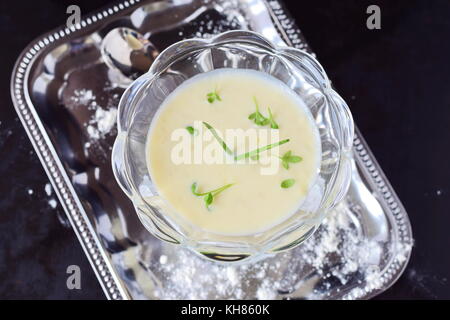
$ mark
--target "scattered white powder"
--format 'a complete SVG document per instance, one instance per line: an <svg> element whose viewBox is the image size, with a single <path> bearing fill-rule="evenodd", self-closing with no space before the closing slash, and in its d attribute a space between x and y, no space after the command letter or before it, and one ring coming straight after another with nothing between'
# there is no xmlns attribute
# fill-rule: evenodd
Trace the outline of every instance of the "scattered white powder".
<svg viewBox="0 0 450 320"><path fill-rule="evenodd" d="M76 90L75 89L74 94L71 98L72 101L78 104L83 105L88 105L93 102L94 99L95 101L95 97L92 91L93 90L83 89L79 89L81 90Z"/></svg>
<svg viewBox="0 0 450 320"><path fill-rule="evenodd" d="M45 194L46 192L47 196L51 196L52 192L52 188L50 183L48 183L46 184L44 190L45 188Z"/></svg>
<svg viewBox="0 0 450 320"><path fill-rule="evenodd" d="M46 183L45 187L44 185L44 190L47 196L50 197L52 194L52 187L50 183ZM53 209L55 209L57 206L57 202L54 198L50 198L48 201L48 205Z"/></svg>
<svg viewBox="0 0 450 320"><path fill-rule="evenodd" d="M98 130L92 125L88 125L87 127L87 131L90 138L93 139L99 139L100 136Z"/></svg>
<svg viewBox="0 0 450 320"><path fill-rule="evenodd" d="M238 275L235 268L231 267L228 267L226 270L228 280L229 280L231 285L237 285L239 281Z"/></svg>
<svg viewBox="0 0 450 320"><path fill-rule="evenodd" d="M397 246L396 251L397 253L395 257L396 261L401 264L402 263L406 261L411 250L411 245L409 244L398 243L396 244Z"/></svg>
<svg viewBox="0 0 450 320"><path fill-rule="evenodd" d="M100 108L98 109L97 109L95 114L95 118L94 118L97 123L98 130L101 134L105 134L109 132L112 128L116 122L117 109L116 108L112 108L108 110L107 111Z"/></svg>
<svg viewBox="0 0 450 320"><path fill-rule="evenodd" d="M164 265L166 262L167 264L167 256L163 255L161 255L159 261L161 265Z"/></svg>
<svg viewBox="0 0 450 320"><path fill-rule="evenodd" d="M68 107L72 109L79 108L86 108L92 112L92 115L88 121L84 123L88 136L89 141L85 143L85 148L89 148L93 142L104 138L111 133L116 124L117 108L117 104L120 97L118 93L111 93L107 102L102 107L97 101L97 97L91 89L84 88L75 90L70 100L72 102ZM109 91L114 88L106 87L105 86L104 91Z"/></svg>
<svg viewBox="0 0 450 320"><path fill-rule="evenodd" d="M98 107L94 115L90 120L87 126L87 131L90 138L96 140L100 138L104 138L108 134L110 133L111 129L115 126L116 122L117 112L117 108L113 107L107 110Z"/></svg>
<svg viewBox="0 0 450 320"><path fill-rule="evenodd" d="M54 209L57 207L57 202L56 200L52 198L52 199L49 200L48 203L51 208Z"/></svg>
<svg viewBox="0 0 450 320"><path fill-rule="evenodd" d="M298 298L315 299L357 297L366 293L361 288L374 290L383 286L381 267L385 258L384 243L365 238L361 229L353 223L355 216L346 206L341 205L332 212L315 234L301 245L293 250L275 255L258 262L233 266L210 262L185 249L164 244L162 246L160 258L156 260L142 258L145 262L152 261L147 267L158 280L156 296L163 299L273 299L294 297ZM397 254L393 259L400 263L405 261L411 249L410 244L399 244L390 249Z"/></svg>
<svg viewBox="0 0 450 320"><path fill-rule="evenodd" d="M277 294L277 292L271 288L272 284L270 280L264 280L260 286L257 290L256 294L256 298L259 300L272 300L276 298Z"/></svg>
<svg viewBox="0 0 450 320"><path fill-rule="evenodd" d="M240 7L236 4L231 4L228 2L223 4L224 6L223 11L223 15L222 19L214 19L207 13L201 20L195 21L191 24L195 27L196 32L191 34L185 34L182 30L177 34L181 37L188 38L196 37L197 38L210 38L216 35L226 31L245 28L246 21L236 9L236 8Z"/></svg>

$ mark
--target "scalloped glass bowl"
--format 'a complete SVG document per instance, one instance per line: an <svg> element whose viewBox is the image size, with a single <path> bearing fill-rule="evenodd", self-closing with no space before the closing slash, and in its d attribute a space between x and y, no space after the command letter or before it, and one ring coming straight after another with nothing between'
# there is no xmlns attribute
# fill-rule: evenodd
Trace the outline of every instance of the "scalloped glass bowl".
<svg viewBox="0 0 450 320"><path fill-rule="evenodd" d="M347 191L351 176L351 150L353 138L353 120L346 104L333 89L321 65L310 55L300 50L287 47L277 47L257 33L246 31L229 31L208 39L193 39L180 41L167 48L156 59L148 72L133 82L122 96L118 110L118 134L113 149L112 160L113 170L118 183L133 203L140 220L148 231L161 240L184 246L210 259L218 261L253 261L272 253L292 248L301 243L317 229L327 212L341 200ZM283 82L301 97L311 111L319 131L321 140L322 158L317 179L303 203L294 214L282 222L263 232L242 236L231 236L216 234L202 230L177 217L166 200L159 195L152 181L146 162L146 141L152 119L167 96L184 81L198 74L220 68L251 69L267 73Z"/></svg>

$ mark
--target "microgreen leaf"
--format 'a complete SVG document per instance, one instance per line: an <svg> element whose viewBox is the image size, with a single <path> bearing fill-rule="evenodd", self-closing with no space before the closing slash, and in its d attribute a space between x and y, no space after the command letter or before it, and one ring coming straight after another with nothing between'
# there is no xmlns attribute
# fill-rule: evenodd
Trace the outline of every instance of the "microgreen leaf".
<svg viewBox="0 0 450 320"><path fill-rule="evenodd" d="M277 123L276 123L274 119L270 108L268 108L269 114L269 119L270 127L273 129L279 129L279 127Z"/></svg>
<svg viewBox="0 0 450 320"><path fill-rule="evenodd" d="M243 154L238 156L235 156L235 160L240 160L245 159L250 157L250 158L262 152L289 142L289 139L285 139L275 143L264 146L249 152Z"/></svg>
<svg viewBox="0 0 450 320"><path fill-rule="evenodd" d="M211 205L213 201L215 196L216 196L223 191L227 189L233 185L233 183L225 185L221 187L207 192L201 193L197 192L197 184L195 181L191 186L191 190L194 195L199 196L203 196L204 198L203 199L207 208Z"/></svg>
<svg viewBox="0 0 450 320"><path fill-rule="evenodd" d="M215 138L220 144L225 151L227 153L231 155L233 154L233 151L230 149L219 135L215 129L209 124L205 122L203 122L203 123L207 129L211 131L211 132Z"/></svg>
<svg viewBox="0 0 450 320"><path fill-rule="evenodd" d="M196 191L197 189L197 184L195 181L191 186L191 190L193 194L197 196L201 196L201 194Z"/></svg>
<svg viewBox="0 0 450 320"><path fill-rule="evenodd" d="M292 156L290 157L289 158L289 162L294 163L298 163L298 162L302 161L302 157L298 156Z"/></svg>
<svg viewBox="0 0 450 320"><path fill-rule="evenodd" d="M297 163L303 160L302 157L294 155L292 155L292 152L293 151L289 150L281 157L279 158L282 160L282 164L285 169L289 169L289 163Z"/></svg>
<svg viewBox="0 0 450 320"><path fill-rule="evenodd" d="M198 130L194 128L191 126L187 126L186 129L191 135L196 135L198 134Z"/></svg>
<svg viewBox="0 0 450 320"><path fill-rule="evenodd" d="M207 194L204 198L204 200L206 207L209 207L213 201L213 196L211 192Z"/></svg>
<svg viewBox="0 0 450 320"><path fill-rule="evenodd" d="M254 123L259 126L264 126L268 124L269 123L269 119L268 119L262 115L259 111L259 106L256 97L253 97L254 102L255 104L256 110L254 113L250 114L248 118L249 120L253 120Z"/></svg>
<svg viewBox="0 0 450 320"><path fill-rule="evenodd" d="M281 187L284 188L288 188L292 187L295 183L295 180L293 179L286 179L281 182Z"/></svg>
<svg viewBox="0 0 450 320"><path fill-rule="evenodd" d="M217 100L218 101L222 101L221 98L218 93L217 90L214 90L214 91L207 94L207 101L210 103L212 103Z"/></svg>

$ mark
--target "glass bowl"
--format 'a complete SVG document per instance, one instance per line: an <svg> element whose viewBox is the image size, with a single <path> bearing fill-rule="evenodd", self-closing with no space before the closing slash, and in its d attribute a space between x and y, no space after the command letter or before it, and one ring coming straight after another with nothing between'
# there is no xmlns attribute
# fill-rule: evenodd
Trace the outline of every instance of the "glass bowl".
<svg viewBox="0 0 450 320"><path fill-rule="evenodd" d="M303 51L287 47L277 47L257 33L246 31L229 31L208 39L188 39L171 45L158 56L147 73L138 78L127 88L120 101L118 111L118 135L115 142L112 155L113 170L118 183L134 204L138 217L147 230L161 240L186 247L203 256L216 261L254 261L267 255L292 248L300 244L315 231L329 210L343 198L347 191L351 176L351 150L353 138L353 120L346 103L333 89L321 65L310 55ZM305 200L295 213L280 223L263 232L247 235L224 235L208 232L177 218L167 201L159 195L152 181L146 162L146 141L150 125L155 113L169 94L182 83L195 75L220 68L252 69L266 73L280 80L298 94L311 111L320 134L322 154L318 177L308 193Z"/></svg>

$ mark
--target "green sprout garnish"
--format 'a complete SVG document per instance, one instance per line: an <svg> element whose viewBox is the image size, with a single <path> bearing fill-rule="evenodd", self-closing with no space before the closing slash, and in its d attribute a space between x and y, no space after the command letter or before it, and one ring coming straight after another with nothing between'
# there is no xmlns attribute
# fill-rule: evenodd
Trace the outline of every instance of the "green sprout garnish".
<svg viewBox="0 0 450 320"><path fill-rule="evenodd" d="M281 157L279 158L282 160L282 164L285 169L289 169L289 163L297 163L303 160L303 158L299 156L292 155L292 151L290 150L287 152Z"/></svg>
<svg viewBox="0 0 450 320"><path fill-rule="evenodd" d="M264 146L254 150L235 157L234 159L238 161L239 160L245 159L250 157L251 158L257 155L262 152L281 145L286 143L290 141L289 139L285 139L275 143Z"/></svg>
<svg viewBox="0 0 450 320"><path fill-rule="evenodd" d="M221 98L218 93L217 90L214 90L214 91L207 94L207 101L212 104L213 103L217 100L217 101L221 101Z"/></svg>
<svg viewBox="0 0 450 320"><path fill-rule="evenodd" d="M214 137L220 144L225 151L227 153L231 155L233 154L233 151L230 149L219 135L215 129L209 124L205 122L203 122L203 123L209 131L210 130Z"/></svg>
<svg viewBox="0 0 450 320"><path fill-rule="evenodd" d="M253 97L254 103L255 103L256 111L253 113L249 115L248 119L253 121L256 125L260 126L264 126L269 124L272 129L279 129L279 126L274 119L273 115L270 108L268 108L269 116L269 118L264 117L260 112L259 109L259 105L257 101L256 97Z"/></svg>
<svg viewBox="0 0 450 320"><path fill-rule="evenodd" d="M209 207L213 201L214 197L213 197L212 193L208 193L204 198L204 201L207 208L209 209Z"/></svg>
<svg viewBox="0 0 450 320"><path fill-rule="evenodd" d="M214 197L218 195L218 194L232 186L235 183L228 184L216 189L206 192L203 193L197 192L197 184L195 181L191 186L191 190L194 195L198 196L202 196L205 203L207 209L209 209L209 206L213 203Z"/></svg>
<svg viewBox="0 0 450 320"><path fill-rule="evenodd" d="M284 188L289 188L291 187L295 184L295 180L293 179L287 179L281 182L281 187Z"/></svg>
<svg viewBox="0 0 450 320"><path fill-rule="evenodd" d="M253 97L254 102L255 104L256 110L254 113L250 114L248 118L249 120L253 120L256 125L260 126L264 126L268 124L269 123L269 119L268 119L262 115L259 111L259 106L256 97Z"/></svg>
<svg viewBox="0 0 450 320"><path fill-rule="evenodd" d="M270 127L273 129L279 129L279 127L277 123L276 123L274 119L270 108L268 108L269 116L269 120L268 118L270 125Z"/></svg>
<svg viewBox="0 0 450 320"><path fill-rule="evenodd" d="M250 158L253 160L258 160L259 158L259 153L268 150L286 143L290 141L289 139L285 139L272 144L267 145L240 155L235 155L234 153L227 145L219 135L215 129L209 124L205 122L203 122L203 123L208 130L210 130L213 135L222 147L226 153L227 153L234 156L234 160L238 161L243 159Z"/></svg>
<svg viewBox="0 0 450 320"><path fill-rule="evenodd" d="M191 126L187 126L186 129L191 135L196 135L198 134L198 130Z"/></svg>

